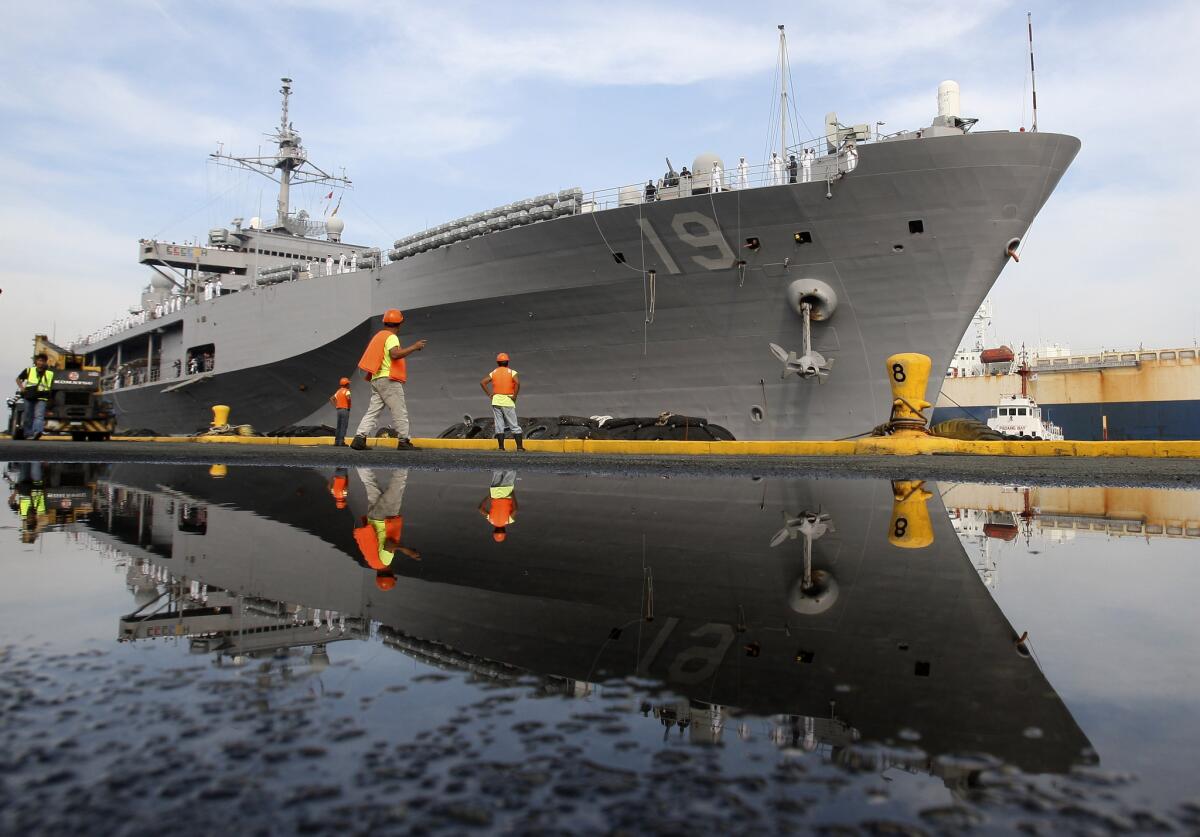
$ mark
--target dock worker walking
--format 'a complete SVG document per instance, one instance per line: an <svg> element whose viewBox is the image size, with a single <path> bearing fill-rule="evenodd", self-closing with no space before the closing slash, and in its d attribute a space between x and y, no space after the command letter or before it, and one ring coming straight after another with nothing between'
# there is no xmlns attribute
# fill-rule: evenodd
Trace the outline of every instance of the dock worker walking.
<svg viewBox="0 0 1200 837"><path fill-rule="evenodd" d="M503 451L506 430L511 431L515 441L517 450L523 450L523 438L516 411L516 399L519 393L520 385L517 372L509 367L510 357L502 352L496 356L497 368L480 380L480 385L485 394L490 396L494 421L494 430L499 449Z"/></svg>
<svg viewBox="0 0 1200 837"><path fill-rule="evenodd" d="M329 400L336 410L336 425L334 446L345 446L345 435L347 431L352 398L350 388L350 380L344 377L340 379L338 388Z"/></svg>
<svg viewBox="0 0 1200 837"><path fill-rule="evenodd" d="M376 471L360 468L357 472L365 490L368 505L366 514L359 519L359 525L354 530L353 535L362 555L364 564L376 572L375 586L384 591L393 589L396 583L396 576L391 568L396 552L412 560L421 560L421 552L403 545L403 526L402 505L408 477L408 469L398 469L393 472L386 489L381 491Z"/></svg>
<svg viewBox="0 0 1200 837"><path fill-rule="evenodd" d="M352 449L361 450L366 449L366 437L375 431L379 416L385 405L392 412L395 429L399 437L398 449L415 449L409 436L409 422L403 386L407 379L405 358L426 347L428 341L421 339L406 347L401 344L398 335L399 328L404 319L402 311L390 308L383 317L383 327L371 340L357 365L371 385L372 395L366 411L361 420L351 444Z"/></svg>
<svg viewBox="0 0 1200 837"><path fill-rule="evenodd" d="M55 376L54 371L48 368L48 357L46 353L38 353L34 359L34 365L21 371L15 380L25 401L23 413L22 426L24 439L38 439L43 435L46 412Z"/></svg>
<svg viewBox="0 0 1200 837"><path fill-rule="evenodd" d="M507 527L514 523L518 509L515 493L516 472L512 470L497 469L493 471L489 493L481 502L478 509L493 528L493 540L498 543L505 541L507 537Z"/></svg>

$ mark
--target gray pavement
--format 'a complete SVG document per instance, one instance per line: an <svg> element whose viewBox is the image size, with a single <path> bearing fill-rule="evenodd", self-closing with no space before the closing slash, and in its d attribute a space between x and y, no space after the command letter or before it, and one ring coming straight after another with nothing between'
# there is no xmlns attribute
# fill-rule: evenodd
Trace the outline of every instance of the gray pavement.
<svg viewBox="0 0 1200 837"><path fill-rule="evenodd" d="M348 448L233 445L194 443L27 441L0 440L0 461L191 463L288 467L354 466L426 468L444 470L490 469L503 466L563 473L592 473L611 476L652 474L718 478L729 475L907 479L922 479L1031 485L1102 485L1180 488L1200 488L1200 459L1039 457L1031 458L950 455L798 457L569 454L488 450L355 451Z"/></svg>

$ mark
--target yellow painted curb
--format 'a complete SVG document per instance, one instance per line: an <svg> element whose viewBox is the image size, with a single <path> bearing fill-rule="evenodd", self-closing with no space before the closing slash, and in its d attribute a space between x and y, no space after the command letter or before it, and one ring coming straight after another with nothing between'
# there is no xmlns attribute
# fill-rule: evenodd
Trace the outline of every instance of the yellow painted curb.
<svg viewBox="0 0 1200 837"><path fill-rule="evenodd" d="M926 436L867 437L852 441L723 441L717 442L565 439L549 440L527 440L524 445L532 451L564 453L622 455L697 455L778 456L899 456L943 454L1014 457L1125 457L1148 458L1200 458L1200 441L1153 441L1149 440L1108 442L1082 441L965 441ZM198 437L114 437L114 441L217 444L307 447L332 446L332 437L202 436ZM494 438L480 439L413 439L418 448L440 450L497 450ZM366 441L370 448L397 449L396 439L372 438ZM510 439L505 450L514 450Z"/></svg>

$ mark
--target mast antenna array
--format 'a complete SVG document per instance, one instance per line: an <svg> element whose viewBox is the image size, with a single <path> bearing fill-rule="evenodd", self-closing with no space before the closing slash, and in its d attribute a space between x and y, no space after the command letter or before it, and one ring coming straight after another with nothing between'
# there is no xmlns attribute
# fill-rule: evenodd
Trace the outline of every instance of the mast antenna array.
<svg viewBox="0 0 1200 837"><path fill-rule="evenodd" d="M343 188L352 188L352 182L348 177L327 172L308 159L300 136L288 119L289 101L292 90L292 79L283 77L280 92L282 96L280 125L276 133L266 135L279 146L277 153L269 155L240 156L224 153L223 147L209 156L217 164L233 168L242 168L262 175L279 184L276 228L287 228L289 216L290 186L308 183L320 183Z"/></svg>

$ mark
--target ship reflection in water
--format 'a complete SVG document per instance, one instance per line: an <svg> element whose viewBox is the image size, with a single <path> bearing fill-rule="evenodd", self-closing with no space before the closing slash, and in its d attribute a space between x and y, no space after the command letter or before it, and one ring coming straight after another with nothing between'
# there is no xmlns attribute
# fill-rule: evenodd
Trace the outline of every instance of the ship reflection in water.
<svg viewBox="0 0 1200 837"><path fill-rule="evenodd" d="M877 771L892 765L937 776L952 787L969 785L981 766L942 758L946 754L983 753L1029 772L1063 772L1095 760L1089 742L981 580L954 531L934 486L917 482L616 479L493 472L339 470L331 475L236 468L219 480L203 469L115 465L99 482L90 522L96 536L128 555L127 582L137 605L118 622L122 642L186 636L190 650L229 666L268 658L286 678L321 672L345 641L375 641L424 663L500 683L534 678L541 693L585 697L617 679L637 679L641 713L695 741L719 741L746 733L748 717L770 719L770 738L781 746L819 752L835 762L874 759ZM897 745L873 751L853 747L869 741Z"/></svg>

